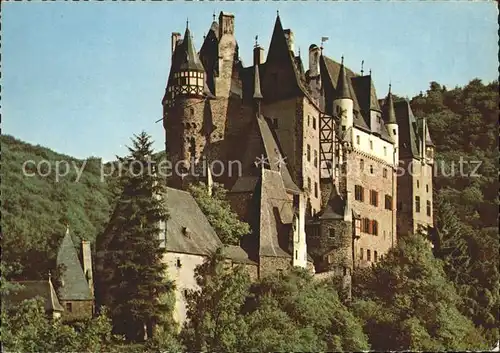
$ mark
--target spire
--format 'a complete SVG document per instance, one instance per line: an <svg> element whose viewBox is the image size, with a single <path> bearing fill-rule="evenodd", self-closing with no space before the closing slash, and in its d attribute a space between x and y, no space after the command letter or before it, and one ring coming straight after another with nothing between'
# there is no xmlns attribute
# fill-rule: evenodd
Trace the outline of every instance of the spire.
<svg viewBox="0 0 500 353"><path fill-rule="evenodd" d="M187 21L186 26L186 30L184 35L184 39L182 43L183 48L182 59L180 67L180 70L187 70L204 71L203 67L200 62L197 56L194 46L189 28L189 21Z"/></svg>
<svg viewBox="0 0 500 353"><path fill-rule="evenodd" d="M393 98L391 91L392 84L389 84L389 89L388 94L385 100L385 103L383 109L383 116L386 123L387 124L395 124L397 123L396 118L394 105Z"/></svg>
<svg viewBox="0 0 500 353"><path fill-rule="evenodd" d="M257 64L255 65L254 66L254 91L253 98L256 99L262 99L263 97L261 91L260 78L259 69L259 65Z"/></svg>
<svg viewBox="0 0 500 353"><path fill-rule="evenodd" d="M349 87L348 80L346 72L344 65L344 58L342 55L340 71L337 82L337 98L339 99L343 98L352 99L351 93Z"/></svg>

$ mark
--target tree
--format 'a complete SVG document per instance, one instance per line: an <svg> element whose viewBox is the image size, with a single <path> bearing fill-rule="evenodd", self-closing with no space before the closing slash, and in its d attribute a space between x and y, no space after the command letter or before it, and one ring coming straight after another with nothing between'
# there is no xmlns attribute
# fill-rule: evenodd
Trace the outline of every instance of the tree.
<svg viewBox="0 0 500 353"><path fill-rule="evenodd" d="M221 240L225 244L238 245L241 237L250 233L250 228L247 223L239 221L237 215L231 210L231 206L226 199L226 190L222 187L216 185L213 189L211 195L208 190L208 187L201 183L190 185L189 191L195 199L203 212Z"/></svg>
<svg viewBox="0 0 500 353"><path fill-rule="evenodd" d="M187 292L187 320L183 328L181 335L188 351L216 351L233 352L237 351L241 340L246 336L246 331L244 318L241 312L250 283L248 276L241 267L235 267L231 269L225 267L221 248L195 270L195 279L201 289Z"/></svg>
<svg viewBox="0 0 500 353"><path fill-rule="evenodd" d="M370 349L367 338L363 332L361 323L350 313L347 307L343 305L332 283L324 283L315 281L309 272L301 269L295 269L281 278L274 276L266 277L252 287L252 299L247 302L249 330L247 348L268 351L284 350L295 351L357 351Z"/></svg>
<svg viewBox="0 0 500 353"><path fill-rule="evenodd" d="M355 314L364 319L365 331L369 337L373 350L465 350L486 348L484 339L470 320L459 312L461 300L452 283L447 279L441 262L434 257L427 241L419 234L401 238L397 247L390 250L386 256L365 275L366 280L361 290L356 288L355 293L362 293L362 297L357 297L353 304Z"/></svg>
<svg viewBox="0 0 500 353"><path fill-rule="evenodd" d="M152 337L154 327L159 324L171 307L160 301L161 296L173 289L173 284L165 278L166 265L163 261L165 251L160 242L160 222L165 221L167 216L163 195L165 184L158 175L152 148L152 142L147 134L143 132L133 138L133 147L129 147L130 155L119 159L121 166L120 184L122 192L102 239L109 239L100 243L106 254L106 266L110 271L106 280L100 286L109 288L109 305L116 332L125 334L127 339L138 341Z"/></svg>

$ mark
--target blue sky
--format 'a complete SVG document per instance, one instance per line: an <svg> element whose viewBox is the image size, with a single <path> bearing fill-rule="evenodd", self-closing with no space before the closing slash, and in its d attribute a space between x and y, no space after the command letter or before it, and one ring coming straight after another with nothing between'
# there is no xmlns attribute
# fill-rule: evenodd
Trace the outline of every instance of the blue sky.
<svg viewBox="0 0 500 353"><path fill-rule="evenodd" d="M164 133L161 123L155 123L162 115L161 101L170 67L170 34L174 31L184 32L188 17L197 51L211 23L213 12L227 11L235 14L235 31L244 65L250 65L255 34L267 52L278 9L284 27L293 29L297 50L299 46L307 66L307 48L313 43L319 44L322 36L331 38L325 44L324 54L338 60L344 54L346 66L358 72L363 59L366 72L371 68L379 96L384 96L391 80L395 94L410 97L428 88L430 81L436 81L451 88L466 83L476 77L488 82L497 78L497 11L495 2L312 2L244 2L236 3L218 2L144 2L110 2L2 3L2 132L31 143L43 145L61 153L81 158L97 156L109 161L116 155L124 155L131 136L144 130L153 136L156 149L164 149Z"/></svg>

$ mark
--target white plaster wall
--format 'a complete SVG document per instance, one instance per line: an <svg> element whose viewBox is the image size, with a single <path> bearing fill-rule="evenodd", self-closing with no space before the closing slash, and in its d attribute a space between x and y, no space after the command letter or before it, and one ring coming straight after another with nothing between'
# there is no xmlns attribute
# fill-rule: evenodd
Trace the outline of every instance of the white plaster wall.
<svg viewBox="0 0 500 353"><path fill-rule="evenodd" d="M357 128L354 128L353 135L353 146L355 150L368 154L374 157L382 160L388 164L394 166L398 166L393 162L395 161L394 154L394 148L395 148L393 144L384 140L377 136L368 133ZM370 140L373 144L373 148L370 147ZM358 135L359 137L359 145L358 142ZM396 163L398 160L396 157Z"/></svg>
<svg viewBox="0 0 500 353"><path fill-rule="evenodd" d="M195 268L203 263L205 259L205 256L169 252L164 256L163 260L167 265L167 273L169 279L175 281L176 288L175 291L175 295L176 301L173 316L174 320L181 325L183 324L186 319L187 311L184 291L190 289L195 290L199 288L195 280L194 275ZM180 259L180 267L177 266L177 260Z"/></svg>

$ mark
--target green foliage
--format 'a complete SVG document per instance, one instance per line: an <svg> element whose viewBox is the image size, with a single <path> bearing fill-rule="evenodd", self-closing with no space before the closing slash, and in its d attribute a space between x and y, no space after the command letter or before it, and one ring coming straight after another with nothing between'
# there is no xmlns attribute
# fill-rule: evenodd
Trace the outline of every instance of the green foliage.
<svg viewBox="0 0 500 353"><path fill-rule="evenodd" d="M357 298L353 304L354 313L363 319L365 331L369 336L372 348L379 351L390 350L465 350L486 348L484 339L470 320L459 312L461 300L453 285L446 277L441 261L434 257L427 241L420 235L412 235L399 240L398 246L390 250L383 260L371 269L362 271L363 282L356 281L357 287L354 291Z"/></svg>
<svg viewBox="0 0 500 353"><path fill-rule="evenodd" d="M201 183L190 185L189 191L195 199L203 213L206 215L210 223L223 243L226 244L238 245L241 237L250 233L250 229L249 224L239 221L237 215L232 211L231 207L226 198L226 190L220 186L214 186L212 192L211 196L209 192L208 187Z"/></svg>
<svg viewBox="0 0 500 353"><path fill-rule="evenodd" d="M220 249L195 270L196 283L200 286L200 291L189 291L186 296L187 304L187 316L188 320L183 328L182 336L184 343L189 351L216 351L233 352L238 350L239 342L246 332L244 319L241 313L241 308L244 302L250 284L248 275L241 268L237 267L231 270L225 268L222 253Z"/></svg>
<svg viewBox="0 0 500 353"><path fill-rule="evenodd" d="M58 319L49 318L45 312L42 299L24 300L16 308L8 313L2 311L2 350L12 352L113 352L115 343L121 338L111 334L111 323L107 316L105 311L95 318L78 324L74 327L64 324Z"/></svg>
<svg viewBox="0 0 500 353"><path fill-rule="evenodd" d="M161 245L159 237L160 231L160 223L167 219L166 207L162 195L165 190L164 183L156 171L157 165L153 159L152 143L149 136L144 132L133 139L133 147L129 149L131 155L120 159L124 171L120 176L120 185L122 192L117 202L113 216L105 231L99 238L99 250L106 254L98 268L107 271L100 274L99 291L101 298L110 308L115 330L126 335L128 340L141 341L146 334L149 339L153 334L153 326L160 324L171 307L167 304L160 301L161 297L173 289L173 283L165 278L166 264L162 261L166 250ZM106 295L102 294L105 288Z"/></svg>
<svg viewBox="0 0 500 353"><path fill-rule="evenodd" d="M326 350L339 351L343 350L356 351L369 349L367 339L362 330L362 326L340 301L336 292L330 287L315 281L306 271L295 271L283 278L268 277L250 286L248 278L240 267L226 268L220 253L219 252L197 269L197 280L201 290L188 293L188 320L183 329L182 336L188 350L229 351L317 351Z"/></svg>
<svg viewBox="0 0 500 353"><path fill-rule="evenodd" d="M417 116L427 116L431 134L437 149L438 172L447 165L446 174L440 173L435 177L435 190L434 203L436 230L433 239L435 246L435 255L444 261L446 274L453 282L464 300L461 311L473 320L475 324L486 330L486 335L492 342L498 340L498 328L500 324L498 315L500 299L499 287L500 275L498 269L498 188L498 112L498 81L486 85L476 79L464 87L447 90L436 82L432 82L427 94L415 97L411 103ZM478 162L480 166L475 175L459 175L459 160L476 162L461 166L465 173L471 173ZM455 163L455 173L450 173L452 164Z"/></svg>
<svg viewBox="0 0 500 353"><path fill-rule="evenodd" d="M80 239L93 241L108 219L110 209L108 185L105 180L101 182L100 171L101 163L100 159L90 158L84 161L53 152L49 149L24 143L8 135L1 135L0 140L2 147L1 189L2 197L2 262L23 264L23 271L15 275L20 278L33 279L46 278L48 271L54 268L58 244L65 232L67 222L76 238L75 242ZM68 163L67 175L56 178L55 168L58 162L61 174L66 171L65 161ZM23 166L26 162L26 170L29 174L23 174ZM37 163L40 167L38 173L36 167ZM48 173L44 177L39 173ZM81 175L77 174L82 170Z"/></svg>

